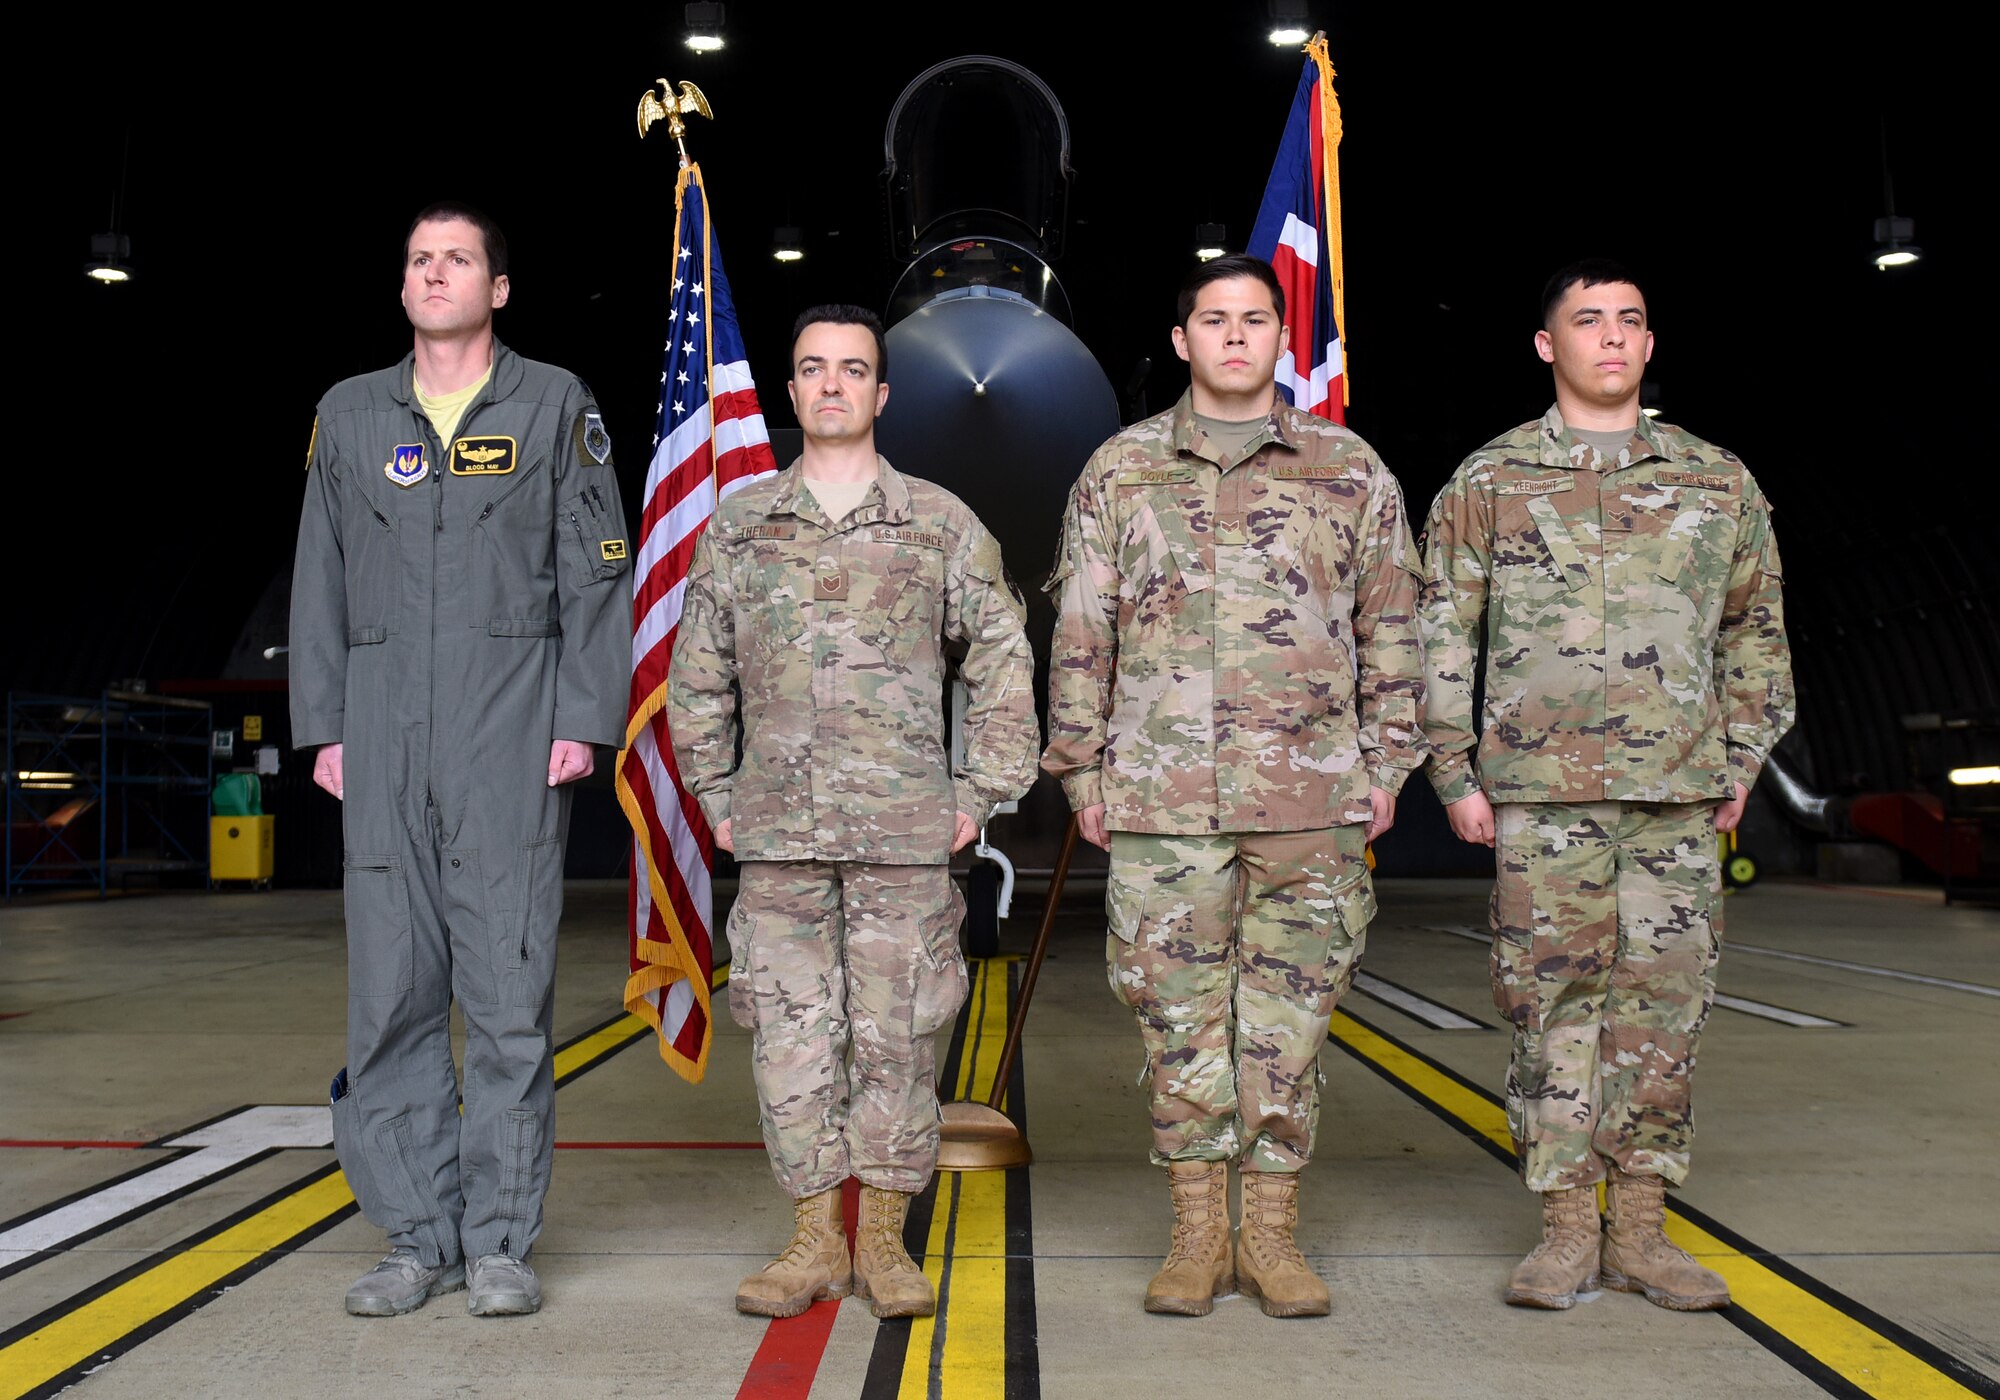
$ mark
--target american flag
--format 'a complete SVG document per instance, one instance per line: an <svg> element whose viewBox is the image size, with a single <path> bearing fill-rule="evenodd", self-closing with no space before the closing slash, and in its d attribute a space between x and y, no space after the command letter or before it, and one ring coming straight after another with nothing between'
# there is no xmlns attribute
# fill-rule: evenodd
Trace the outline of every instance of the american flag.
<svg viewBox="0 0 2000 1400"><path fill-rule="evenodd" d="M1297 407L1335 422L1343 422L1347 396L1343 343L1344 310L1338 152L1342 132L1339 105L1332 86L1333 72L1324 35L1316 35L1304 49L1308 55L1247 250L1271 262L1285 291L1289 349L1276 366L1276 380L1286 399Z"/></svg>
<svg viewBox="0 0 2000 1400"><path fill-rule="evenodd" d="M668 337L634 578L633 673L626 745L618 758L615 786L635 836L630 886L630 968L623 1004L659 1030L661 1058L691 1083L703 1078L711 1038L713 837L696 802L681 784L668 734L666 707L668 672L695 542L721 497L776 468L712 228L699 166L690 163L679 171Z"/></svg>

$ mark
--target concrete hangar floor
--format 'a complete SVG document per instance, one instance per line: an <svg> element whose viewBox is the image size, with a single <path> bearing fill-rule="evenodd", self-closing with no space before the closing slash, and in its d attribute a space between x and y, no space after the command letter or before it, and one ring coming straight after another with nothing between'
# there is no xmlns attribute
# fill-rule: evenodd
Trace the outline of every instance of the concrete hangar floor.
<svg viewBox="0 0 2000 1400"><path fill-rule="evenodd" d="M786 1238L790 1219L760 1149L745 1037L723 1014L706 1084L683 1085L617 1004L625 957L622 886L572 884L558 987L557 1169L537 1261L548 1300L530 1319L474 1320L457 1293L402 1319L349 1318L341 1293L384 1249L332 1162L324 1091L342 1056L344 961L338 892L238 893L19 903L0 913L0 1398L71 1391L79 1397L767 1397L1486 1396L2000 1395L2000 916L1918 891L1766 883L1730 898L1719 1003L1702 1048L1696 1166L1670 1217L1676 1238L1729 1278L1737 1304L1721 1314L1681 1315L1611 1292L1559 1314L1503 1307L1506 1272L1536 1237L1537 1211L1510 1168L1497 1100L1507 1049L1486 994L1482 883L1386 880L1363 968L1329 1038L1319 1156L1305 1180L1301 1242L1334 1292L1332 1318L1276 1321L1234 1296L1201 1321L1145 1315L1139 1299L1168 1239L1164 1174L1147 1165L1136 1034L1104 984L1098 891L1074 885L1061 911L1008 1097L1037 1154L1031 1169L944 1175L912 1215L911 1242L940 1288L938 1319L879 1323L854 1299L778 1324L735 1314L732 1289ZM1027 885L939 1058L953 1097L986 1095L1042 894Z"/></svg>

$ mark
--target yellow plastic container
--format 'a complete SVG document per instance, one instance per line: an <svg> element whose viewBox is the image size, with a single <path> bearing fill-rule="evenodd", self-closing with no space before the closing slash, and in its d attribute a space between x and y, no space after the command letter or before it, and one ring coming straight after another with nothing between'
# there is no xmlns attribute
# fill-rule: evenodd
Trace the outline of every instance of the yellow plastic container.
<svg viewBox="0 0 2000 1400"><path fill-rule="evenodd" d="M210 880L244 880L269 882L274 874L274 815L216 816L211 818L211 843Z"/></svg>

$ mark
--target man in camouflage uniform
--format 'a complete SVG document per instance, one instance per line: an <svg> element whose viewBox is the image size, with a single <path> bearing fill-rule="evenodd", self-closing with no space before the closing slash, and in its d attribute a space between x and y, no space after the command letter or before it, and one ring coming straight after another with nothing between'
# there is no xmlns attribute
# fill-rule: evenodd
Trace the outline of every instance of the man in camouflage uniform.
<svg viewBox="0 0 2000 1400"><path fill-rule="evenodd" d="M1641 289L1617 264L1591 259L1560 271L1547 287L1537 352L1554 370L1556 407L1474 452L1440 494L1428 517L1424 603L1432 778L1460 838L1497 847L1491 967L1496 1004L1514 1030L1506 1103L1525 1183L1544 1198L1544 1240L1511 1275L1507 1303L1563 1309L1599 1281L1681 1311L1722 1307L1729 1299L1726 1283L1663 1236L1664 1187L1685 1179L1692 1133L1690 1090L1697 1040L1711 1002L1722 928L1716 832L1737 827L1751 784L1794 716L1778 554L1765 497L1734 455L1639 413L1640 380L1654 345ZM1479 646L1486 647L1483 726L1473 717L1472 680ZM1608 1176L1610 1224L1600 1243L1595 1184Z"/></svg>
<svg viewBox="0 0 2000 1400"><path fill-rule="evenodd" d="M1191 370L1191 389L1172 410L1118 433L1091 457L1073 491L1051 589L1059 610L1051 668L1051 738L1042 766L1061 779L1085 838L1110 851L1108 964L1113 991L1136 1012L1151 1080L1152 1160L1167 1167L1177 1222L1168 1259L1146 1290L1148 1311L1202 1316L1238 1282L1273 1316L1325 1315L1329 1296L1295 1245L1298 1175L1312 1155L1317 1116L1317 1057L1375 911L1364 846L1392 824L1396 792L1423 758L1416 560L1397 483L1367 444L1343 427L1290 408L1276 394L1273 369L1286 346L1282 288L1263 260L1239 255L1203 263L1182 288L1172 342ZM1230 1161L1241 1166L1243 1231L1232 1261L1225 1188Z"/></svg>
<svg viewBox="0 0 2000 1400"><path fill-rule="evenodd" d="M1003 568L998 543L963 503L939 486L900 474L874 452L874 421L889 397L881 322L859 306L820 306L803 313L795 329L789 395L806 437L800 461L723 499L695 549L670 677L670 719L677 762L722 847L740 860L740 889L728 921L731 1014L751 1032L762 1128L778 1182L795 1200L796 1232L781 1256L738 1289L739 1311L783 1318L853 1289L881 1317L931 1314L935 1299L901 1242L908 1202L933 1176L940 1136L931 1039L964 1001L968 979L957 936L963 907L946 865L1000 803L1020 796L1033 780L1037 734L1023 605ZM947 640L965 648L957 669L968 694L965 767L947 769L942 708ZM839 1191L850 1173L862 1181L861 1218L850 1264Z"/></svg>

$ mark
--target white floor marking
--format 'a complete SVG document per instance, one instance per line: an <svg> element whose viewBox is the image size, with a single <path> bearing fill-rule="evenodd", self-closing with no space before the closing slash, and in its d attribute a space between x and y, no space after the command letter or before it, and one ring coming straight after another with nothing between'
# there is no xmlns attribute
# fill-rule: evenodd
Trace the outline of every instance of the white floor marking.
<svg viewBox="0 0 2000 1400"><path fill-rule="evenodd" d="M1840 1028L1843 1023L1746 998L1718 992L1714 997L1714 1004L1734 1011L1799 1027L1818 1028Z"/></svg>
<svg viewBox="0 0 2000 1400"><path fill-rule="evenodd" d="M1435 1028L1449 1030L1484 1030L1482 1024L1446 1006L1431 1001L1415 993L1396 986L1366 972L1357 972L1354 979L1354 988Z"/></svg>
<svg viewBox="0 0 2000 1400"><path fill-rule="evenodd" d="M1727 951L1754 954L1836 968L1876 976L1968 992L1978 995L2000 998L2000 987L1926 975L1872 965L1739 943L1725 944Z"/></svg>
<svg viewBox="0 0 2000 1400"><path fill-rule="evenodd" d="M1844 1023L1746 998L1718 992L1714 1003L1727 1009L1797 1027L1810 1028L1840 1028ZM1459 926L1425 925L1424 930L1444 933L1484 943L1490 943L1492 935L1488 931ZM1726 944L1727 950L1772 952L1740 944ZM1808 961L1823 961L1798 955L1773 954L1779 956L1796 956Z"/></svg>
<svg viewBox="0 0 2000 1400"><path fill-rule="evenodd" d="M268 1105L252 1107L159 1145L168 1148L198 1149L23 1222L0 1234L0 1268L49 1249L233 1167L265 1151L281 1148L323 1148L332 1146L332 1118L327 1106Z"/></svg>

